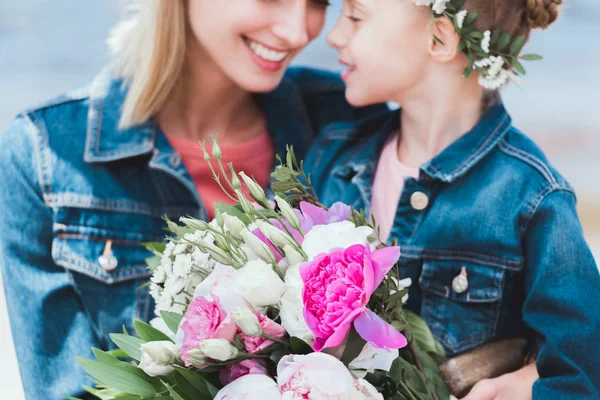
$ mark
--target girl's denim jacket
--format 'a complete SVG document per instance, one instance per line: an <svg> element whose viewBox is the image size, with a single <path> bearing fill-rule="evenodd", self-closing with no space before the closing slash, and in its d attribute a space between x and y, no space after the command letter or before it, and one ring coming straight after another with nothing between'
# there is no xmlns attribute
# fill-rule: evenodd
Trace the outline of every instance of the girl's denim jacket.
<svg viewBox="0 0 600 400"><path fill-rule="evenodd" d="M421 168L417 179L407 178L398 204L391 235L400 244L399 276L413 280L407 307L421 315L451 357L484 343L507 338L524 337L537 351L537 366L540 376L533 389L534 399L600 399L600 350L595 341L600 334L600 275L593 257L585 241L577 214L573 189L550 165L538 147L522 133L512 126L510 117L501 103L488 110L477 125ZM401 110L358 123L341 123L329 126L322 132L305 161L320 200L327 205L337 201L342 201L369 212L373 180L380 152L389 135L398 131ZM467 287L454 280L463 270L466 275Z"/></svg>
<svg viewBox="0 0 600 400"><path fill-rule="evenodd" d="M163 215L176 220L181 216L207 217L192 179L158 127L151 122L123 131L117 128L121 109L127 90L123 82L113 79L109 68L99 74L89 86L62 96L47 105L22 113L0 137L0 258L13 336L26 396L30 399L62 399L61 395L82 396L83 385L92 385L75 361L75 355L92 357L91 347L106 349L113 348L108 333L122 331L124 325L131 333L133 318L150 319L154 311L147 290L138 288L150 277L144 260L151 255L140 243L163 240L165 236ZM286 145L293 145L299 157L304 157L315 136L333 121L355 121L385 106L354 110L344 99L344 85L336 74L301 68L291 68L275 92L257 96L257 101L266 114L268 131L272 134L277 153L285 159Z"/></svg>

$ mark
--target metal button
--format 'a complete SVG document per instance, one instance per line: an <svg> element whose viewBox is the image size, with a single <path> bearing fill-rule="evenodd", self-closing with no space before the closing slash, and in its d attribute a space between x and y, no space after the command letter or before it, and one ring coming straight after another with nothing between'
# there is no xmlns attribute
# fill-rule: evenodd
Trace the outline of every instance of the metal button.
<svg viewBox="0 0 600 400"><path fill-rule="evenodd" d="M112 241L108 240L106 243L105 248L102 255L98 258L98 262L101 268L107 272L114 271L118 266L118 261L114 255L112 249Z"/></svg>
<svg viewBox="0 0 600 400"><path fill-rule="evenodd" d="M174 168L179 168L181 165L181 157L179 154L175 153L176 154L172 154L169 158L169 161L170 165Z"/></svg>
<svg viewBox="0 0 600 400"><path fill-rule="evenodd" d="M465 293L463 292L467 291L469 285L467 275L466 267L464 265L461 269L461 270L460 274L455 277L452 282L452 287L455 293L460 294Z"/></svg>
<svg viewBox="0 0 600 400"><path fill-rule="evenodd" d="M410 203L413 208L418 211L424 210L428 206L429 202L429 198L428 197L425 193L418 191L412 194L410 199Z"/></svg>

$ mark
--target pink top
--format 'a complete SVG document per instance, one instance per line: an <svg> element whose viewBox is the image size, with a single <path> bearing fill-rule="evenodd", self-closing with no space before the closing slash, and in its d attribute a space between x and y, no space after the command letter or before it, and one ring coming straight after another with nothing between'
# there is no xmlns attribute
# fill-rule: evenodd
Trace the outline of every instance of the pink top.
<svg viewBox="0 0 600 400"><path fill-rule="evenodd" d="M380 228L380 238L384 243L388 240L396 213L401 194L404 186L404 180L408 177L418 178L419 169L410 167L400 162L397 155L399 133L396 133L385 145L379 159L373 185L373 192L371 206L371 213L375 218L377 224Z"/></svg>
<svg viewBox="0 0 600 400"><path fill-rule="evenodd" d="M266 132L249 141L237 144L220 144L223 153L222 162L228 174L228 178L231 178L227 164L231 162L238 173L243 171L247 175L256 179L263 188L268 185L275 155L275 151L271 136ZM173 137L167 137L174 150L181 156L182 161L192 178L200 196L207 209L210 220L214 217L214 206L217 201L233 204L213 178L210 168L204 159L203 154L197 141ZM221 177L221 181L224 187L229 188L219 169L217 162L213 159L213 167ZM212 155L212 144L207 141L207 151ZM252 200L243 184L242 190L248 199Z"/></svg>

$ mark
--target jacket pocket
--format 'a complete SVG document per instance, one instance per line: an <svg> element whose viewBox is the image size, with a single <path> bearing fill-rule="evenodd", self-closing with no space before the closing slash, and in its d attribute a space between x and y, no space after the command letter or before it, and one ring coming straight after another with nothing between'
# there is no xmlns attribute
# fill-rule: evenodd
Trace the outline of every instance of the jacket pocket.
<svg viewBox="0 0 600 400"><path fill-rule="evenodd" d="M504 270L496 267L475 264L471 262L449 261L426 261L423 265L422 273L419 281L423 297L421 316L427 323L436 337L452 355L465 351L487 341L495 335L498 317L500 312L504 279ZM466 280L467 284L460 287L456 282L453 286L454 279L462 273Z"/></svg>
<svg viewBox="0 0 600 400"><path fill-rule="evenodd" d="M68 226L55 233L52 248L53 257L56 264L69 270L83 274L110 285L132 280L147 278L151 275L144 260L152 255L143 245L144 242L159 241L160 237L129 232L125 233L119 231L103 229L94 227Z"/></svg>

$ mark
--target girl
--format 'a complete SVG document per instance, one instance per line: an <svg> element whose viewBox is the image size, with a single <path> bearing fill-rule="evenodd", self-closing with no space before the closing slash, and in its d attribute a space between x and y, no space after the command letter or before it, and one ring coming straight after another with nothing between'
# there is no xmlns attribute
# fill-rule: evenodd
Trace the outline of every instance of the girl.
<svg viewBox="0 0 600 400"><path fill-rule="evenodd" d="M208 0L141 0L130 19L121 22L111 39L117 62L98 75L88 87L66 94L44 106L22 113L0 138L0 257L14 340L26 395L30 399L61 399L61 393L79 397L84 385L91 385L73 357L77 355L89 357L91 347L106 349L112 346L108 334L130 326L134 318L149 319L152 308L148 290L137 289L149 276L144 260L149 254L140 243L164 239L163 214L175 219L187 214L205 219L212 214L214 201L224 199L197 149L198 141L217 131L227 159L266 186L276 153L285 156L285 146L292 143L300 154L305 152L315 135L332 120L359 118L360 114L345 102L343 83L335 76L305 69L284 72L296 54L322 31L327 0L239 0L235 2Z"/></svg>
<svg viewBox="0 0 600 400"><path fill-rule="evenodd" d="M511 118L501 102L498 90L516 72L523 72L519 59L537 59L535 55L518 55L532 28L545 28L556 19L561 0L413 0L345 0L343 15L329 37L329 43L339 51L341 63L349 67L343 78L347 84L346 97L356 107L390 100L402 104L402 109L362 123L341 123L322 133L306 161L319 196L326 204L341 200L371 213L381 227L381 240L397 241L401 247L400 276L414 280L407 307L421 314L451 357L493 340L526 337L536 355L538 378L531 391L517 391L504 376L475 388L469 399L514 399L525 398L544 399L583 399L600 398L599 350L594 341L600 329L600 307L596 297L600 289L600 276L577 219L573 188L552 168L539 148L511 124ZM537 375L533 365L516 373L519 380L533 383Z"/></svg>

